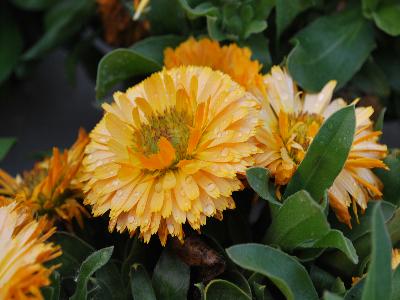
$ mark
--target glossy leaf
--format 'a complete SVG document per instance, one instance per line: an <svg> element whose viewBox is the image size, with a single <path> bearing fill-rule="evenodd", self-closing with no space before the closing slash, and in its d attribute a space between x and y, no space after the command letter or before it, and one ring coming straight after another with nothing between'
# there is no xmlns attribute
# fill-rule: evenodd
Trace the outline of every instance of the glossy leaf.
<svg viewBox="0 0 400 300"><path fill-rule="evenodd" d="M77 284L76 289L73 295L69 300L80 300L87 299L87 293L88 295L87 286L88 282L91 276L99 269L107 263L110 259L113 251L113 247L107 247L109 248L104 248L95 252L88 256L82 264L78 273L77 280Z"/></svg>
<svg viewBox="0 0 400 300"><path fill-rule="evenodd" d="M8 78L12 74L13 70L17 64L22 50L23 43L22 36L18 27L18 25L11 13L7 8L3 2L0 6L0 70L0 84Z"/></svg>
<svg viewBox="0 0 400 300"><path fill-rule="evenodd" d="M215 279L210 282L206 287L204 292L205 294L205 300L229 300L233 299L242 300L249 300L253 299L249 296L242 290L239 287L228 281L220 279Z"/></svg>
<svg viewBox="0 0 400 300"><path fill-rule="evenodd" d="M7 154L16 141L16 139L15 138L11 138L1 137L0 140L0 161L4 159Z"/></svg>
<svg viewBox="0 0 400 300"><path fill-rule="evenodd" d="M390 299L391 295L391 281L392 277L391 264L391 256L392 244L388 232L386 228L383 214L381 210L380 205L376 205L373 211L371 243L372 244L371 257L371 262L369 266L365 284L362 295L362 300Z"/></svg>
<svg viewBox="0 0 400 300"><path fill-rule="evenodd" d="M284 197L287 197L296 192L303 189L309 192L312 197L318 202L324 194L325 190L332 186L335 179L342 169L350 151L354 136L355 128L355 110L354 106L348 106L331 115L324 123L310 146L305 157L294 174L285 191Z"/></svg>
<svg viewBox="0 0 400 300"><path fill-rule="evenodd" d="M317 19L298 33L293 40L295 47L289 54L287 63L290 73L303 89L315 92L320 90L328 81L334 79L338 81L338 88L342 87L361 67L375 46L372 26L364 19L359 10L346 10L331 16L323 16Z"/></svg>
<svg viewBox="0 0 400 300"><path fill-rule="evenodd" d="M276 200L275 199L270 193L269 188L269 179L270 175L268 170L264 168L258 167L253 167L246 170L246 174L247 180L252 189L263 199L278 205L282 205L281 203Z"/></svg>
<svg viewBox="0 0 400 300"><path fill-rule="evenodd" d="M186 299L189 286L190 276L190 271L189 267L176 256L167 249L163 251L163 252L154 270L152 281L155 292L157 299L174 300Z"/></svg>
<svg viewBox="0 0 400 300"><path fill-rule="evenodd" d="M380 169L376 169L375 172L381 180L384 185L383 192L384 198L385 200L399 206L400 200L400 151L395 150L389 155L384 160L385 164L389 167L389 170Z"/></svg>
<svg viewBox="0 0 400 300"><path fill-rule="evenodd" d="M58 2L55 0L12 0L12 3L22 9L27 10L33 10L33 11L37 10L41 10L45 9L54 4Z"/></svg>
<svg viewBox="0 0 400 300"><path fill-rule="evenodd" d="M63 43L80 30L83 25L87 22L90 17L95 11L95 0L70 0L58 2L55 6L54 5L48 13L51 17L46 18L52 20L47 22L46 31L38 41L28 50L23 54L22 58L25 60L30 60L35 59L47 53Z"/></svg>
<svg viewBox="0 0 400 300"><path fill-rule="evenodd" d="M130 274L130 283L132 295L134 300L156 300L155 293L153 289L151 280L145 269L142 265L138 264L133 264Z"/></svg>
<svg viewBox="0 0 400 300"><path fill-rule="evenodd" d="M259 244L239 244L226 249L228 255L236 264L245 269L256 272L268 277L281 291L289 300L296 299L300 300L305 299L309 300L318 299L317 293L316 292L305 268L292 257L278 250L268 246Z"/></svg>
<svg viewBox="0 0 400 300"><path fill-rule="evenodd" d="M358 262L357 254L351 242L339 231L330 229L330 226L322 209L310 196L306 191L300 191L285 200L283 205L269 227L266 236L266 241L270 244L277 245L283 249L289 251L299 247L304 248L337 248L347 255L354 264Z"/></svg>
<svg viewBox="0 0 400 300"><path fill-rule="evenodd" d="M279 37L283 32L293 21L300 13L317 4L319 0L276 0L276 20L277 36Z"/></svg>
<svg viewBox="0 0 400 300"><path fill-rule="evenodd" d="M395 1L391 3L385 3L379 6L378 9L372 12L372 15L376 25L379 28L386 33L393 36L397 36L400 35L400 3Z"/></svg>

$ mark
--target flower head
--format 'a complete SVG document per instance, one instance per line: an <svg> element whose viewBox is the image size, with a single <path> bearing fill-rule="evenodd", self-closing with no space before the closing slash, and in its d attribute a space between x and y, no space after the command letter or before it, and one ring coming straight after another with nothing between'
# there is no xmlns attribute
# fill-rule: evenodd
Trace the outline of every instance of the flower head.
<svg viewBox="0 0 400 300"><path fill-rule="evenodd" d="M257 60L251 60L252 51L248 48L240 48L235 44L231 44L227 46L222 46L216 41L204 38L198 41L191 37L186 41L181 44L175 49L167 48L164 53L164 65L168 69L184 65L207 66L214 70L218 70L229 75L235 81L244 87L246 90L257 94L264 91L264 87L262 77L260 73L262 66Z"/></svg>
<svg viewBox="0 0 400 300"><path fill-rule="evenodd" d="M56 266L48 268L42 264L49 261L62 254L60 249L52 244L44 242L53 234L54 229L43 233L43 231L46 226L46 221L43 217L38 221L31 219L31 214L27 213L25 208L15 202L6 205L0 206L0 299L43 299L40 288L50 284L49 276Z"/></svg>
<svg viewBox="0 0 400 300"><path fill-rule="evenodd" d="M84 130L80 130L78 138L74 145L70 149L60 153L59 148L53 148L53 153L51 157L35 164L32 170L24 172L22 176L18 176L14 178L0 169L0 194L10 199L15 199L19 202L23 202L25 205L30 207L38 216L45 215L51 220L59 219L70 222L74 217L82 228L83 226L82 214L89 215L77 200L78 198L82 198L81 183L76 180L76 176L80 169L84 153L84 149L88 142L88 137Z"/></svg>
<svg viewBox="0 0 400 300"><path fill-rule="evenodd" d="M336 99L330 103L336 82L332 81L328 82L319 94L301 94L290 76L279 67L273 67L270 73L263 78L266 89L266 96L262 101L261 117L263 124L258 130L256 138L263 153L255 155L256 165L267 167L275 178L275 182L279 186L287 184L306 154L308 148L324 121L333 113L347 105L343 99ZM375 198L381 197L382 184L370 169L377 168L387 168L381 159L385 157L387 152L387 146L378 143L378 138L381 132L373 131L370 117L373 112L372 107L356 107L356 130L351 151L343 169L328 192L331 205L340 220L350 225L350 215L347 208L352 204L356 214L356 204L364 210L370 197Z"/></svg>
<svg viewBox="0 0 400 300"><path fill-rule="evenodd" d="M222 210L235 207L231 194L242 187L237 177L237 172L243 172L252 162L250 156L257 151L257 147L248 141L254 135L257 124L258 105L253 96L246 92L226 75L204 67L181 67L156 73L139 84L129 89L124 93L118 92L114 94L115 103L103 105L106 114L90 135L91 141L86 150L82 181L86 183L85 187L86 197L85 203L93 205L93 215L101 215L110 210L110 231L116 226L118 231L122 232L126 229L133 234L137 229L147 243L152 234L158 233L161 243L165 244L168 234L183 239L182 225L187 222L196 230L206 223L206 217L222 218Z"/></svg>

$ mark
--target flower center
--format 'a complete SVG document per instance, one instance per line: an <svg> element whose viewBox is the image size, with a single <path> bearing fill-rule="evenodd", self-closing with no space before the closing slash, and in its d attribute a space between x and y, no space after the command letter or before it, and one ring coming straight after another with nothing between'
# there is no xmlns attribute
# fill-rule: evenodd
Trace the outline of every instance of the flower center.
<svg viewBox="0 0 400 300"><path fill-rule="evenodd" d="M309 147L322 124L323 120L322 116L315 114L302 113L298 114L292 114L280 113L279 118L279 128L282 141L286 149L288 154L293 160L296 164L300 164L303 159L308 148Z"/></svg>
<svg viewBox="0 0 400 300"><path fill-rule="evenodd" d="M153 154L159 153L159 142L162 137L166 138L174 148L176 152L176 160L178 161L183 159L186 157L186 153L188 142L190 135L190 129L188 124L190 124L191 120L190 116L184 111L177 111L176 108L168 108L161 114L153 114L148 120L148 124L142 124L140 131L137 132L137 143L138 147L145 156L149 156Z"/></svg>

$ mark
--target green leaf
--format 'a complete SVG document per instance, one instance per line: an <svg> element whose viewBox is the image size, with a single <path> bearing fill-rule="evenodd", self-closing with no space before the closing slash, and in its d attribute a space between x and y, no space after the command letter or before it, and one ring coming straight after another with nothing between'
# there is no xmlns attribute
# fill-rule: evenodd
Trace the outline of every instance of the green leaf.
<svg viewBox="0 0 400 300"><path fill-rule="evenodd" d="M32 60L44 55L51 50L60 45L80 30L83 25L87 22L91 15L95 13L95 0L68 0L59 2L54 6L51 9L47 14L51 16L51 20L46 23L47 30L42 36L28 51L23 54L22 58L25 60Z"/></svg>
<svg viewBox="0 0 400 300"><path fill-rule="evenodd" d="M187 298L187 294L189 287L190 275L190 271L189 267L176 256L167 249L165 249L162 254L154 270L153 276L152 280L157 299L170 300L183 300Z"/></svg>
<svg viewBox="0 0 400 300"><path fill-rule="evenodd" d="M340 296L330 292L326 291L325 291L323 296L323 300L342 300L344 299Z"/></svg>
<svg viewBox="0 0 400 300"><path fill-rule="evenodd" d="M365 278L362 278L354 285L349 289L345 295L344 300L356 300L361 299L365 283Z"/></svg>
<svg viewBox="0 0 400 300"><path fill-rule="evenodd" d="M77 280L77 286L75 292L71 297L70 300L82 300L87 299L87 285L90 278L95 272L103 266L110 260L114 246L105 248L104 248L95 252L88 256L82 264L78 273Z"/></svg>
<svg viewBox="0 0 400 300"><path fill-rule="evenodd" d="M362 6L363 12L365 17L370 18L372 11L374 11L377 7L380 1L381 0L362 0Z"/></svg>
<svg viewBox="0 0 400 300"><path fill-rule="evenodd" d="M37 10L41 10L45 9L54 4L58 2L55 0L11 0L12 3L21 9L28 10L36 11Z"/></svg>
<svg viewBox="0 0 400 300"><path fill-rule="evenodd" d="M57 271L53 271L50 277L51 285L43 288L42 289L43 293L46 300L58 300L60 299L61 281L60 275Z"/></svg>
<svg viewBox="0 0 400 300"><path fill-rule="evenodd" d="M395 150L389 155L384 159L385 164L389 167L389 170L380 169L376 169L375 172L381 180L384 185L383 191L384 199L387 201L392 203L396 205L400 205L400 151Z"/></svg>
<svg viewBox="0 0 400 300"><path fill-rule="evenodd" d="M97 300L103 299L108 300L114 300L125 299L126 297L125 293L125 289L119 268L116 264L116 261L110 260L107 264L100 268L95 274L96 281L99 281L103 287L97 291ZM106 297L105 290L110 291L111 295Z"/></svg>
<svg viewBox="0 0 400 300"><path fill-rule="evenodd" d="M354 136L355 128L355 109L352 105L344 108L336 112L329 118L325 121L309 148L305 157L294 174L285 191L284 198L302 189L307 190L316 201L320 200L324 194L325 190L331 187L335 179L342 169L350 151Z"/></svg>
<svg viewBox="0 0 400 300"><path fill-rule="evenodd" d="M228 281L220 279L216 279L211 281L205 288L205 300L229 300L233 299L242 300L250 300L253 299L249 296L241 289L239 287Z"/></svg>
<svg viewBox="0 0 400 300"><path fill-rule="evenodd" d="M94 252L94 248L82 240L75 236L66 232L58 231L51 237L51 241L60 246L62 250L62 255L53 260L52 259L52 263L61 265L57 270L61 275L62 277L73 276L79 268L81 264L90 253Z"/></svg>
<svg viewBox="0 0 400 300"><path fill-rule="evenodd" d="M22 49L23 43L22 36L18 27L18 25L11 13L4 4L0 6L0 70L0 84L7 79L12 73L19 60Z"/></svg>
<svg viewBox="0 0 400 300"><path fill-rule="evenodd" d="M16 141L16 138L9 138L4 137L0 138L0 161L4 159L7 154Z"/></svg>
<svg viewBox="0 0 400 300"><path fill-rule="evenodd" d="M300 13L317 4L319 0L276 0L276 21L277 37L279 38L283 32L292 22Z"/></svg>
<svg viewBox="0 0 400 300"><path fill-rule="evenodd" d="M131 49L116 49L105 55L101 60L98 66L98 69L96 83L96 97L98 101L102 101L108 91L115 85L134 76L141 76L150 74L162 69L162 65L150 58L144 56Z"/></svg>
<svg viewBox="0 0 400 300"><path fill-rule="evenodd" d="M363 288L362 299L363 300L390 299L391 295L391 281L392 277L391 264L391 254L392 244L388 232L386 228L383 214L379 204L374 207L373 213L371 242L372 246L371 257L371 262L369 266L364 289Z"/></svg>
<svg viewBox="0 0 400 300"><path fill-rule="evenodd" d="M266 242L270 244L277 245L287 251L291 251L297 248L326 248L330 247L339 249L349 257L353 263L358 263L358 258L356 252L351 242L339 231L330 229L330 226L322 209L310 196L306 191L300 191L286 199L283 205L269 227L266 236Z"/></svg>
<svg viewBox="0 0 400 300"><path fill-rule="evenodd" d="M256 272L268 277L281 291L285 295L287 299L291 300L295 299L298 300L305 299L309 300L318 299L318 296L313 286L306 269L292 257L278 250L268 246L259 244L239 244L226 249L228 255L236 264L245 269Z"/></svg>
<svg viewBox="0 0 400 300"><path fill-rule="evenodd" d="M263 199L278 205L281 206L282 204L276 200L275 199L270 193L269 188L269 179L270 175L268 170L264 168L258 167L253 167L246 170L246 174L247 180L252 189Z"/></svg>
<svg viewBox="0 0 400 300"><path fill-rule="evenodd" d="M382 131L383 129L384 119L386 111L386 107L385 107L383 108L382 108L376 121L374 126L374 130L377 131Z"/></svg>
<svg viewBox="0 0 400 300"><path fill-rule="evenodd" d="M155 292L154 292L151 281L145 269L142 265L138 264L133 264L130 274L130 282L132 294L134 300L156 300Z"/></svg>
<svg viewBox="0 0 400 300"><path fill-rule="evenodd" d="M199 17L208 16L214 16L218 14L218 8L212 5L212 3L208 2L204 2L193 8L189 5L187 0L178 0L178 2L183 9L187 14L189 18L194 19Z"/></svg>
<svg viewBox="0 0 400 300"><path fill-rule="evenodd" d="M391 300L400 300L400 267L398 267L393 271L392 284L392 293Z"/></svg>
<svg viewBox="0 0 400 300"><path fill-rule="evenodd" d="M164 35L162 36L152 36L142 40L134 44L130 49L134 50L137 53L145 57L153 60L159 64L159 65L163 65L164 57L164 51L168 46L173 48L179 45L184 39L183 37L174 35Z"/></svg>
<svg viewBox="0 0 400 300"><path fill-rule="evenodd" d="M173 33L178 34L184 34L188 31L186 18L184 10L180 7L177 0L171 0L167 1L163 0L151 0L149 5L151 10L146 14L146 18L150 23L150 30L153 35L165 34L169 34Z"/></svg>
<svg viewBox="0 0 400 300"><path fill-rule="evenodd" d="M400 3L390 3L384 4L379 6L377 10L373 11L372 15L376 25L379 28L386 33L393 36L397 36L400 35Z"/></svg>
<svg viewBox="0 0 400 300"><path fill-rule="evenodd" d="M338 88L342 87L361 67L375 46L372 26L363 18L359 10L345 10L337 14L330 16L323 16L317 19L298 33L293 40L295 47L289 54L287 63L290 73L300 86L307 90L315 92L320 90L327 81L334 79L338 81Z"/></svg>

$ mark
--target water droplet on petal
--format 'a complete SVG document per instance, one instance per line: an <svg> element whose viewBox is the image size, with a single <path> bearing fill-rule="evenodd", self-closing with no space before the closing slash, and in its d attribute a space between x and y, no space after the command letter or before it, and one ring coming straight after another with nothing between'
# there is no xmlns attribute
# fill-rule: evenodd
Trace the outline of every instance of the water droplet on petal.
<svg viewBox="0 0 400 300"><path fill-rule="evenodd" d="M209 191L213 191L216 187L217 186L213 183L209 183L207 186L207 190Z"/></svg>
<svg viewBox="0 0 400 300"><path fill-rule="evenodd" d="M174 232L174 228L173 224L169 223L167 226L168 232L171 234L175 233Z"/></svg>
<svg viewBox="0 0 400 300"><path fill-rule="evenodd" d="M162 191L162 186L161 182L158 182L155 186L155 191L158 193Z"/></svg>
<svg viewBox="0 0 400 300"><path fill-rule="evenodd" d="M208 216L210 216L214 211L214 206L210 203L206 205L204 209L205 214Z"/></svg>
<svg viewBox="0 0 400 300"><path fill-rule="evenodd" d="M221 152L221 156L225 157L228 156L229 152L229 149L228 148L224 148Z"/></svg>
<svg viewBox="0 0 400 300"><path fill-rule="evenodd" d="M136 219L133 215L129 215L128 217L128 221L130 224L134 224L136 220Z"/></svg>

